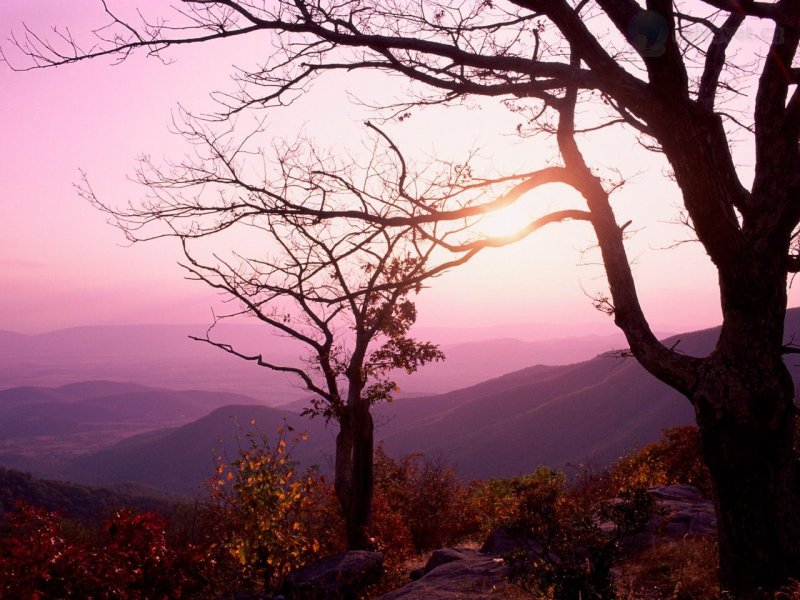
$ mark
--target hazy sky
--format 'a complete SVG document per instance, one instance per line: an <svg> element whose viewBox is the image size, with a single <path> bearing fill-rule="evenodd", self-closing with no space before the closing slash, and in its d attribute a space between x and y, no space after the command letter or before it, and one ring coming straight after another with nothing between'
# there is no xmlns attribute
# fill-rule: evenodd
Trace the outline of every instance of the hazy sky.
<svg viewBox="0 0 800 600"><path fill-rule="evenodd" d="M180 156L186 147L181 139L169 133L170 116L179 103L195 109L209 106L208 91L230 88L231 63L245 66L267 46L259 39L184 48L169 54L170 66L140 56L114 67L105 60L16 74L0 63L0 201L3 209L0 229L0 329L34 332L85 324L206 322L215 297L200 284L186 281L176 265L176 246L168 241L125 247L120 233L106 223L104 216L78 198L72 186L83 169L102 198L117 201L136 198L144 192L128 181L138 155L145 153L157 159ZM608 331L611 320L594 310L586 294L606 289L595 253L583 254L592 242L587 224L556 225L511 248L489 252L466 267L438 279L419 299L421 324L467 326L521 322L586 323L589 330ZM633 180L615 197L621 223L631 218L638 232L630 244L643 303L656 330L673 331L717 324L719 314L715 273L697 243L665 248L688 234L673 224L679 199L659 157L642 153L631 138L608 135L594 142L589 151L600 165L620 167ZM386 128L419 157L435 153L456 159L470 147L481 146L481 154L498 167L535 169L553 156L544 145L521 145L511 134L518 118L499 108L487 106L480 110L431 110L404 123L389 123ZM397 88L374 75L325 80L294 106L267 117L269 136L291 137L301 130L325 145L355 145L368 134L360 124L368 114L348 100L348 92L369 101L380 90ZM48 24L69 23L76 31L98 22L97 0L64 3L42 0L4 0L0 4L0 39L5 40L23 21L43 32ZM558 202L564 190L552 190L524 199L532 207ZM797 305L797 293L791 292L791 305Z"/></svg>

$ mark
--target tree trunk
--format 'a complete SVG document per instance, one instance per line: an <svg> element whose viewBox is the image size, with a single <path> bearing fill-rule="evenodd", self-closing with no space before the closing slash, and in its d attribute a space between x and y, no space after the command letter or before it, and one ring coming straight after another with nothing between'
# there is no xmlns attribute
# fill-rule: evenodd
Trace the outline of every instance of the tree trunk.
<svg viewBox="0 0 800 600"><path fill-rule="evenodd" d="M343 511L346 527L348 549L353 550L368 549L369 545L368 530L371 523L371 516L373 489L373 438L374 426L368 403L360 399L345 407L336 441L335 491Z"/></svg>
<svg viewBox="0 0 800 600"><path fill-rule="evenodd" d="M725 318L717 348L705 363L700 382L691 397L696 411L705 460L712 476L718 527L721 589L740 599L773 598L772 593L800 574L800 497L797 484L797 461L793 447L795 426L794 384L782 358L783 323L785 316L785 282L766 288L753 286L746 292L726 297L723 290L723 313Z"/></svg>

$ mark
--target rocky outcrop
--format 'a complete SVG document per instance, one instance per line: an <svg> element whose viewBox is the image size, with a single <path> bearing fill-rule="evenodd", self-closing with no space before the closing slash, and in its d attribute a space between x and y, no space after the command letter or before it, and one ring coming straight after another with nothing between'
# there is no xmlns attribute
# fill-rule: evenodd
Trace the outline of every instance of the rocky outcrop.
<svg viewBox="0 0 800 600"><path fill-rule="evenodd" d="M502 591L507 584L509 568L501 558L520 548L527 550L529 556L540 557L544 555L544 547L533 539L522 539L503 529L497 529L490 534L480 551L463 548L447 548L434 551L424 568L412 574L416 581L382 596L381 600L403 600L424 599L428 600L485 599L494 595L499 598L503 597ZM704 498L697 488L687 485L654 486L647 491L656 504L656 513L647 523L642 531L619 540L624 551L633 552L651 547L663 541L684 539L688 536L707 536L716 534L716 519L712 502ZM597 524L612 537L616 532L616 524L609 522ZM548 560L556 565L561 561L553 555L548 555Z"/></svg>
<svg viewBox="0 0 800 600"><path fill-rule="evenodd" d="M383 555L375 552L359 551L350 551L328 557L299 569L287 577L284 587L283 594L287 600L346 600L355 599L367 586L377 583L382 575L383 563Z"/></svg>
<svg viewBox="0 0 800 600"><path fill-rule="evenodd" d="M460 548L447 548L435 551L423 570L422 576L416 581L382 596L380 600L415 600L422 599L429 600L484 599L507 584L508 569L501 559L497 559L475 550Z"/></svg>
<svg viewBox="0 0 800 600"><path fill-rule="evenodd" d="M713 503L704 497L698 489L689 485L652 486L647 492L656 502L656 515L651 518L641 532L620 540L623 549L628 552L634 552L652 547L660 542L670 540L677 541L693 536L716 536L716 518Z"/></svg>
<svg viewBox="0 0 800 600"><path fill-rule="evenodd" d="M416 581L434 569L444 564L466 559L473 558L475 551L471 549L450 547L439 549L434 551L423 568L417 569L411 572L411 579Z"/></svg>
<svg viewBox="0 0 800 600"><path fill-rule="evenodd" d="M544 547L538 542L530 537L524 538L511 532L504 528L497 528L490 533L480 550L482 553L490 555L494 557L501 557L517 550L521 549L526 550L529 556L536 557L540 557L544 555Z"/></svg>
<svg viewBox="0 0 800 600"><path fill-rule="evenodd" d="M648 492L655 500L658 506L663 510L662 514L655 517L648 524L647 528L662 536L676 539L691 535L716 535L716 518L713 503L709 500L703 497L698 489L689 485L672 485L649 488Z"/></svg>

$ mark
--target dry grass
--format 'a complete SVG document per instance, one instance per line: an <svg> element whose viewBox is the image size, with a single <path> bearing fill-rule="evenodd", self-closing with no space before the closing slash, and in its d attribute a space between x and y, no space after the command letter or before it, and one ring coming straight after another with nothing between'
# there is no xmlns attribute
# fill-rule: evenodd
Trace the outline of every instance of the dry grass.
<svg viewBox="0 0 800 600"><path fill-rule="evenodd" d="M715 541L708 538L694 538L676 542L666 542L621 562L615 569L615 591L619 600L711 600L720 597L717 575L718 565L717 551Z"/></svg>

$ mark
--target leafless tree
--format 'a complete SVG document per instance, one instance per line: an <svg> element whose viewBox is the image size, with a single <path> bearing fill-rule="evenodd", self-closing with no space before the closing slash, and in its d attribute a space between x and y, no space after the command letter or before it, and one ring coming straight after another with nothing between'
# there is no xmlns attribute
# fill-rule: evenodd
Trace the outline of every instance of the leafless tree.
<svg viewBox="0 0 800 600"><path fill-rule="evenodd" d="M287 103L315 78L329 71L371 69L403 75L415 85L407 102L386 108L399 114L422 105L454 103L470 96L494 97L529 117L531 130L555 132L562 165L552 174L576 189L585 199L584 219L589 220L596 234L610 289L610 312L628 340L632 353L649 372L686 395L696 411L706 461L712 473L718 522L722 586L736 597L756 597L800 576L800 511L794 450L794 386L782 358L788 275L800 270L800 259L793 244L800 219L800 148L800 71L795 64L800 35L800 4L795 0L647 0L644 5L634 0L476 0L419 2L392 0L183 0L170 20L122 20L109 11L110 23L98 31L95 45L83 47L68 35L43 38L28 30L20 33L15 45L29 60L19 68L46 66L107 55L122 59L139 49L157 55L172 46L270 32L275 45L260 68L241 73L239 90L220 97L222 118L250 109ZM581 134L614 125L636 132L646 147L663 154L668 161L695 234L717 269L723 325L715 350L706 357L690 357L662 345L653 334L639 302L620 227L608 201L609 187L583 159ZM456 211L435 210L427 214L370 214L366 221L400 226L464 216ZM733 137L745 138L754 150L753 179L746 185L731 153ZM741 44L740 34L752 28L768 31L764 38ZM601 99L603 110L576 112L576 108Z"/></svg>
<svg viewBox="0 0 800 600"><path fill-rule="evenodd" d="M476 196L485 195L491 183L466 182L467 164L456 170L441 167L433 177L411 172L397 146L377 127L368 125L377 139L362 165L357 159L324 156L305 140L274 147L276 159L268 166L262 149L243 141L227 128L220 131L187 117L182 124L182 133L195 146L197 154L173 165L158 165L147 159L141 160L137 178L149 191L148 199L121 207L97 196L86 179L80 189L85 198L107 214L133 243L168 236L180 241L188 277L205 283L234 303L232 311L217 316L205 337L195 338L257 365L295 377L312 396L306 413L337 423L334 482L347 527L348 546L352 549L368 548L373 486L373 422L370 410L375 403L390 400L396 387L390 376L395 369L413 373L422 365L445 358L436 345L411 338L409 330L418 317L413 299L425 282L452 267L463 264L485 248L507 242L499 239L463 239L469 230L462 222L476 219ZM286 364L259 353L247 352L217 338L215 327L219 321L248 315L298 344L306 353L302 364ZM421 218L437 206L465 204L459 220L442 222ZM523 190L514 188L494 202L508 203ZM265 169L255 175L247 159L257 156ZM528 226L536 228L554 221L550 218ZM528 180L530 173L516 176Z"/></svg>

